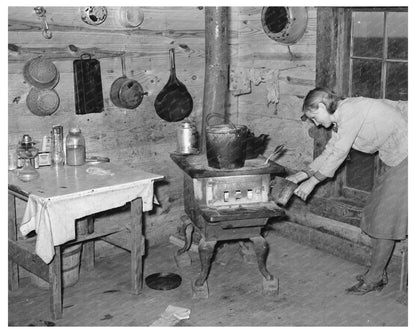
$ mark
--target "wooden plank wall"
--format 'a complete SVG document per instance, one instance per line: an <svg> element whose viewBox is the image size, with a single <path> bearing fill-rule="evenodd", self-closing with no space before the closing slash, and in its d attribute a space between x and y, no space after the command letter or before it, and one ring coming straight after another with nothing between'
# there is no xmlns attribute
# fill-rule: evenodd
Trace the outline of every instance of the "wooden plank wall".
<svg viewBox="0 0 416 333"><path fill-rule="evenodd" d="M108 16L105 22L97 26L86 25L80 18L80 7L46 7L46 18L53 36L49 41L41 36L41 23L31 7L8 7L8 43L16 45L20 51L9 51L8 82L8 130L9 148L13 148L25 132L38 141L49 132L53 125L61 124L66 134L70 126L78 125L83 131L87 144L87 155L107 156L113 161L139 167L166 176L166 182L156 185L156 193L161 205L146 217L147 237L156 242L174 231L183 212L183 191L182 174L169 158L169 152L176 150L176 129L179 124L165 122L157 116L153 106L154 100L167 81L169 74L168 48L175 48L177 77L186 85L194 100L194 110L190 116L199 126L201 117L205 66L205 20L203 7L141 7L145 18L140 28L130 29L121 26L118 19L119 7L108 7ZM309 18L307 30L303 38L289 49L268 38L262 29L260 19L261 7L230 7L230 71L251 75L251 93L240 95L231 88L228 104L232 121L246 124L257 134L266 133L273 137L268 150L273 149L276 144L285 143L290 149L280 162L292 168L301 167L304 159L310 159L313 151L312 140L307 133L310 125L299 121L301 101L306 92L314 86L315 74L316 12L315 8L308 8ZM70 45L96 52L101 65L104 102L104 112L96 114L75 115L75 107L72 64L78 55L68 49ZM60 98L60 106L52 116L41 117L31 114L26 105L26 97L31 87L23 78L23 67L26 61L40 54L50 57L60 73L60 80L55 89ZM126 51L126 69L128 77L137 80L148 94L137 108L132 110L115 107L108 96L112 82L122 75L120 57L104 53ZM279 103L268 103L267 96L273 83L278 85ZM244 85L248 81L237 80L237 85Z"/></svg>
<svg viewBox="0 0 416 333"><path fill-rule="evenodd" d="M311 162L313 147L313 141L309 135L310 123L300 121L302 102L307 92L315 87L316 39L316 9L309 7L307 28L302 38L296 43L290 47L278 43L270 38L265 34L261 24L261 7L241 7L239 13L237 35L237 41L238 52L236 64L231 66L239 73L248 73L251 79L251 93L231 97L233 108L232 116L235 122L246 124L257 135L261 133L269 134L271 139L266 153L270 152L279 144L284 144L288 150L278 161L284 165L297 169L303 169L305 162Z"/></svg>

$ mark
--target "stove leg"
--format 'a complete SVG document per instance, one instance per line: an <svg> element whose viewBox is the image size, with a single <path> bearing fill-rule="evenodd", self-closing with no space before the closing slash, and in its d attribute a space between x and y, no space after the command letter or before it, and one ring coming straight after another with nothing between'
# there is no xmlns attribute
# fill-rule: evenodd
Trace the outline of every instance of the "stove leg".
<svg viewBox="0 0 416 333"><path fill-rule="evenodd" d="M263 276L263 295L273 295L271 296L277 295L278 291L278 279L273 277L268 271L266 267L266 261L268 250L268 245L266 241L263 237L259 236L255 237L249 239L253 242L255 252L257 257L258 267L260 271Z"/></svg>
<svg viewBox="0 0 416 333"><path fill-rule="evenodd" d="M259 236L255 237L250 238L250 239L253 243L255 252L257 257L257 261L259 270L266 280L272 280L273 276L269 273L266 267L266 260L268 252L268 245L266 241L263 237Z"/></svg>
<svg viewBox="0 0 416 333"><path fill-rule="evenodd" d="M182 223L181 231L180 231L185 240L185 242L184 247L178 250L176 254L180 255L188 251L192 243L192 233L194 229L192 222L188 216L185 215L181 217Z"/></svg>
<svg viewBox="0 0 416 333"><path fill-rule="evenodd" d="M206 282L210 268L211 264L211 260L213 256L216 243L216 241L206 241L202 238L199 243L198 249L201 265L201 269L200 273L198 277L193 284L193 298L208 298L208 287Z"/></svg>
<svg viewBox="0 0 416 333"><path fill-rule="evenodd" d="M191 266L191 258L188 252L187 252L189 249L192 243L192 235L194 228L192 222L188 216L185 215L181 217L182 223L183 221L182 226L180 231L185 240L185 242L183 248L179 249L175 255L174 257L177 265L180 268L184 267Z"/></svg>

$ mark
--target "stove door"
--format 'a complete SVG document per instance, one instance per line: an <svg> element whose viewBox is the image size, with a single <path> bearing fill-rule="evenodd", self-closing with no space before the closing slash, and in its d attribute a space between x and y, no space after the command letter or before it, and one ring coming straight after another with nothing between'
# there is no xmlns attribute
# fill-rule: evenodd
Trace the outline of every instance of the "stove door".
<svg viewBox="0 0 416 333"><path fill-rule="evenodd" d="M242 220L261 219L273 217L285 216L285 211L272 201L263 203L242 205L234 207L229 207L215 208L207 207L201 208L201 214L206 221L213 223L225 221Z"/></svg>

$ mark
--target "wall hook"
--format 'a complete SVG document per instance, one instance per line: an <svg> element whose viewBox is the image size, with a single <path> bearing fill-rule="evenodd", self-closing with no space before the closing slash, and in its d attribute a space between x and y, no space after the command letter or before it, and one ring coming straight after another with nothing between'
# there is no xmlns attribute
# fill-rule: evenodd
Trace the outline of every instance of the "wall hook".
<svg viewBox="0 0 416 333"><path fill-rule="evenodd" d="M46 21L46 12L45 8L41 6L36 6L38 7L34 7L34 10L37 15L41 20L42 24L42 36L46 39L51 39L52 37L52 33L49 29L48 25Z"/></svg>

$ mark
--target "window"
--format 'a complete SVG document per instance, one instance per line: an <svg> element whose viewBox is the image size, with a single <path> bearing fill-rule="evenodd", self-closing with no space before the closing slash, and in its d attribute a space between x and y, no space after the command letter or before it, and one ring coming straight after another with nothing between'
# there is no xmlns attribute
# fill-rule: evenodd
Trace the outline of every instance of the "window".
<svg viewBox="0 0 416 333"><path fill-rule="evenodd" d="M395 12L391 9L380 11L365 11L353 10L351 14L351 20L350 75L350 96L363 96L377 98L386 98L394 100L407 100L408 73L408 26L407 21L408 17L407 12Z"/></svg>
<svg viewBox="0 0 416 333"><path fill-rule="evenodd" d="M346 27L350 27L350 33L345 35L341 43L348 54L344 59L349 60L349 67L348 74L344 76L348 78L347 91L344 91L345 95L352 96L361 96L375 98L385 98L393 100L408 100L408 16L407 9L390 7L392 8L359 8L347 10L346 18L347 22ZM346 165L344 184L350 188L368 192L372 190L375 176L380 174L384 167L376 155L365 154L352 150L350 154L350 158Z"/></svg>

